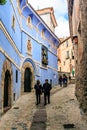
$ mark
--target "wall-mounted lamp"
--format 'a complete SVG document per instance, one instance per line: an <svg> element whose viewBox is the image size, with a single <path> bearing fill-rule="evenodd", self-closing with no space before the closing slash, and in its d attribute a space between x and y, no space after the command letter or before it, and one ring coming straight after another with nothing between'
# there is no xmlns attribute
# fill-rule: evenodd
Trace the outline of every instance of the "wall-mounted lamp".
<svg viewBox="0 0 87 130"><path fill-rule="evenodd" d="M78 36L73 36L72 42L75 44L78 44Z"/></svg>

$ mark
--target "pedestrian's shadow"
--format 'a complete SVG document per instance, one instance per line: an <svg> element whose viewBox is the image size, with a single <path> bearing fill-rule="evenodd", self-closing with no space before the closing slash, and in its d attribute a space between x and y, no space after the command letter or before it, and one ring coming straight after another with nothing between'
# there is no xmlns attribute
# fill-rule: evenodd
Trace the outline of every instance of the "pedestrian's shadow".
<svg viewBox="0 0 87 130"><path fill-rule="evenodd" d="M47 115L45 106L43 104L43 96L42 94L42 98L41 102L37 107L37 109L33 117L32 123L30 129L31 130L46 130L46 129Z"/></svg>

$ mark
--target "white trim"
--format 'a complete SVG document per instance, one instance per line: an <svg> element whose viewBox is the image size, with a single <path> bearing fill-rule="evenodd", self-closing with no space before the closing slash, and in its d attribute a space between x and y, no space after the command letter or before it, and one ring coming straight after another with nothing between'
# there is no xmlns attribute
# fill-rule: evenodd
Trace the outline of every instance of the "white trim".
<svg viewBox="0 0 87 130"><path fill-rule="evenodd" d="M47 70L48 70L48 66L46 67L45 67L41 65L40 64L40 68Z"/></svg>
<svg viewBox="0 0 87 130"><path fill-rule="evenodd" d="M20 70L20 68L10 56L0 47L0 52L4 54L16 67Z"/></svg>
<svg viewBox="0 0 87 130"><path fill-rule="evenodd" d="M47 70L50 68L51 69L58 72L58 70L50 66L45 67L41 65L40 64L40 68Z"/></svg>
<svg viewBox="0 0 87 130"><path fill-rule="evenodd" d="M21 57L21 55L13 40L9 34L1 21L0 22L0 27L1 29L4 33L6 37L9 41L19 56Z"/></svg>
<svg viewBox="0 0 87 130"><path fill-rule="evenodd" d="M17 20L20 26L20 28L22 30L22 27L19 20L18 19L16 14L15 8L13 3L12 0L10 0L12 4ZM26 5L24 5L22 9L24 9L27 6L31 8L26 0ZM52 34L52 32L51 33L53 37L55 37L56 40L56 37L57 37L57 39L59 41L59 38L54 33ZM53 43L53 47L54 49L57 49L57 46L54 45ZM38 24L43 23L46 26L43 22L43 21L40 20L40 22L36 25L37 26ZM28 19L24 17L21 12L21 16L25 18L25 20ZM32 10L36 17L37 16L36 13ZM33 25L27 27L31 27L32 29ZM50 31L48 27L46 27L50 32L51 30ZM37 40L34 40L37 41ZM40 43L40 42L37 42ZM22 12L22 10L21 11ZM34 38L32 37L32 38ZM38 18L39 18L39 17ZM37 28L38 29L38 28ZM24 29L23 29L24 30ZM56 36L56 37L55 37Z"/></svg>
<svg viewBox="0 0 87 130"><path fill-rule="evenodd" d="M59 39L51 30L47 25L47 24L44 23L44 22L39 15L36 14L35 10L31 7L30 7L29 3L26 3L26 7L27 6L31 9L34 14L41 22L45 27L46 29L47 27L47 31L48 29L50 33L58 42L59 40Z"/></svg>
<svg viewBox="0 0 87 130"><path fill-rule="evenodd" d="M46 47L46 49L47 47L49 51L56 56L58 55L54 53L44 44L33 37L26 31L22 28L21 30L25 33L31 38L37 42L37 43L42 45Z"/></svg>
<svg viewBox="0 0 87 130"><path fill-rule="evenodd" d="M34 59L35 64L36 64L40 66L41 63L35 60Z"/></svg>
<svg viewBox="0 0 87 130"><path fill-rule="evenodd" d="M25 58L19 51L16 46L14 42L8 33L1 21L0 22L0 27L6 36L8 40L9 40L11 44L19 56ZM33 37L26 31L23 29L21 30L23 31L30 37L34 40L39 44L44 45L45 47L47 46L37 40ZM20 69L19 66L16 65L16 63L14 63L14 61L7 55L8 54L4 52L6 51L1 51L2 49L0 47L0 51L5 54L7 54L4 56L7 56L12 62L13 63L17 66L18 69ZM49 49L48 48L49 52L50 52L56 56L56 57L58 56L54 53ZM36 63L41 64L40 62L35 61ZM48 69L42 66L40 67L46 69ZM48 68L55 69L51 67L50 67ZM30 58L30 57L29 56L29 58Z"/></svg>
<svg viewBox="0 0 87 130"><path fill-rule="evenodd" d="M30 57L24 57L23 62L22 60L21 66L22 66L25 59L30 58L34 63L39 65L41 69L42 68L47 70L49 68L53 70L58 72L58 70L50 66L45 67L41 65L41 63L34 60ZM20 70L21 67L20 67L16 64L14 60L12 60L10 56L0 47L0 52L2 52L14 65Z"/></svg>
<svg viewBox="0 0 87 130"><path fill-rule="evenodd" d="M29 34L29 33L22 28L20 29L25 33L31 38L40 44L40 42Z"/></svg>
<svg viewBox="0 0 87 130"><path fill-rule="evenodd" d="M58 72L58 70L50 66L47 67L53 70Z"/></svg>
<svg viewBox="0 0 87 130"><path fill-rule="evenodd" d="M9 1L11 2L15 15L17 20L20 28L21 30L21 25L19 20L18 19L17 15L16 14L15 8L13 3L12 0Z"/></svg>

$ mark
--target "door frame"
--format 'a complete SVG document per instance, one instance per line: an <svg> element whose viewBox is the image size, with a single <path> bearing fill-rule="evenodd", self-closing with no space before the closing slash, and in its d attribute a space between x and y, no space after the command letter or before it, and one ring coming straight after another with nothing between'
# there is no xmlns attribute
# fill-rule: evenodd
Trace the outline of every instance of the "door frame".
<svg viewBox="0 0 87 130"><path fill-rule="evenodd" d="M30 69L31 73L31 92L33 87L34 87L35 79L34 69L31 63L29 62L24 62L21 69L21 95L25 94L24 93L24 77L25 69L28 68Z"/></svg>
<svg viewBox="0 0 87 130"><path fill-rule="evenodd" d="M27 67L27 68L25 68L25 72L24 72L24 92L31 92L31 77L32 77L31 69ZM29 77L25 77L27 73L29 75ZM27 84L30 83L29 85L28 88L26 86L27 86L26 83L27 82ZM27 81L28 80L28 82ZM29 74L30 74L30 75ZM26 80L26 81L25 81Z"/></svg>
<svg viewBox="0 0 87 130"><path fill-rule="evenodd" d="M2 111L3 114L4 110L4 84L5 74L8 69L10 76L9 90L10 88L9 93L9 97L8 106L10 106L11 108L13 100L12 91L13 86L12 81L13 74L12 71L12 67L11 62L7 59L6 59L3 64L2 73L1 78L2 76L2 83L1 81L2 91L2 105L1 103Z"/></svg>

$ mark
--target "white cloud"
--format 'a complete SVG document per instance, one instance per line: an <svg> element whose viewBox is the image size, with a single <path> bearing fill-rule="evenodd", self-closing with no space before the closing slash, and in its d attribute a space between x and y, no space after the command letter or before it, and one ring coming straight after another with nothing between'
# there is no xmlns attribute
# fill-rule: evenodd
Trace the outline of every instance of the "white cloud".
<svg viewBox="0 0 87 130"><path fill-rule="evenodd" d="M67 13L67 9L66 2L63 0L52 0L53 4L52 4L54 8L54 9L58 15L63 15Z"/></svg>
<svg viewBox="0 0 87 130"><path fill-rule="evenodd" d="M68 21L63 17L59 17L61 18L57 19L58 27L56 27L55 32L56 35L60 38L67 36L70 36L69 31L69 25Z"/></svg>
<svg viewBox="0 0 87 130"><path fill-rule="evenodd" d="M60 37L65 36L69 36L69 27L67 18L65 18L65 16L67 13L67 0L30 0L32 1L28 0L29 2L35 10L48 7L53 7L54 9L54 13L58 23L58 26L55 31L57 36Z"/></svg>
<svg viewBox="0 0 87 130"><path fill-rule="evenodd" d="M51 6L50 2L49 2L46 0L30 0L32 1L28 0L28 2L32 5L34 9L38 9L39 8L40 9L46 7L48 7L48 5Z"/></svg>

